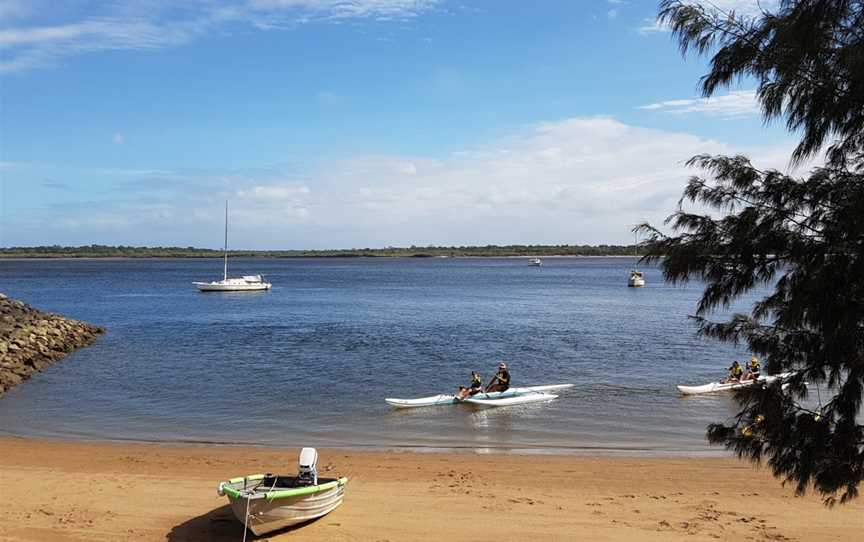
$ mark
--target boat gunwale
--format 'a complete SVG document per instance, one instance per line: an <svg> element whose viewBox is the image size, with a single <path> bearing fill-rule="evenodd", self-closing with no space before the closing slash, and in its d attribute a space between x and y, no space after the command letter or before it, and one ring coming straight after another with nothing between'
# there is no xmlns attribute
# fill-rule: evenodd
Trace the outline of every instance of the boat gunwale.
<svg viewBox="0 0 864 542"><path fill-rule="evenodd" d="M263 474L250 475L252 476L234 478L220 485L222 492L230 498L243 499L265 499L269 501L280 499L314 494L344 486L348 483L348 477L343 477L321 484L296 488L275 490L261 493L249 492L248 490L236 489L229 485L251 480L261 480L266 476Z"/></svg>

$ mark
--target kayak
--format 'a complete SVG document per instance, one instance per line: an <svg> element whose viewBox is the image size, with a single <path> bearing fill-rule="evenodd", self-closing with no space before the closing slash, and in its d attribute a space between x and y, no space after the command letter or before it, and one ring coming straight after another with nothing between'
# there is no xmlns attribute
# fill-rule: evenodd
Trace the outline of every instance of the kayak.
<svg viewBox="0 0 864 542"><path fill-rule="evenodd" d="M386 403L397 408L411 408L450 405L458 404L467 400L459 401L453 394L440 394L427 397L412 399L385 398ZM558 384L554 385L547 385L528 387L515 387L503 392L480 393L468 398L475 398L498 399L533 393L567 389L573 387L573 384Z"/></svg>
<svg viewBox="0 0 864 542"><path fill-rule="evenodd" d="M738 389L750 386L757 382L765 384L769 384L779 379L782 380L791 377L794 373L789 372L776 375L769 375L761 376L757 379L743 382L735 382L727 383L715 382L703 385L695 386L684 386L680 385L676 386L681 393L685 395L690 395L710 393Z"/></svg>
<svg viewBox="0 0 864 542"><path fill-rule="evenodd" d="M532 392L524 394L501 398L484 398L476 396L464 399L463 402L483 407L494 407L507 406L530 403L550 401L555 399L559 396L553 394L538 392Z"/></svg>

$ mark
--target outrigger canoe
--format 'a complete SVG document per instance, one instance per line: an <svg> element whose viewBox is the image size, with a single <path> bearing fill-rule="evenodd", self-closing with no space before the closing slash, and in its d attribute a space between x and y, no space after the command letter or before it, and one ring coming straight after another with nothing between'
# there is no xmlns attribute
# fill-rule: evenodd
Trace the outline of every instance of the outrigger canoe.
<svg viewBox="0 0 864 542"><path fill-rule="evenodd" d="M687 395L703 394L738 389L751 386L755 383L769 384L779 379L782 381L794 375L794 373L788 372L775 375L770 375L760 376L758 379L741 382L735 382L727 383L717 382L696 386L686 386L678 385L677 388L682 394Z"/></svg>
<svg viewBox="0 0 864 542"><path fill-rule="evenodd" d="M490 407L507 406L530 403L551 401L557 398L557 395L540 392L532 392L524 394L501 398L484 398L476 396L467 398L462 401L466 403L483 407Z"/></svg>
<svg viewBox="0 0 864 542"><path fill-rule="evenodd" d="M436 406L454 405L468 400L458 400L453 394L440 394L427 397L412 399L385 398L386 403L397 408L412 408ZM515 387L503 392L481 393L468 398L473 399L488 400L493 399L502 399L522 395L531 394L535 395L540 393L571 388L574 384L557 384L555 385L547 385L528 387Z"/></svg>

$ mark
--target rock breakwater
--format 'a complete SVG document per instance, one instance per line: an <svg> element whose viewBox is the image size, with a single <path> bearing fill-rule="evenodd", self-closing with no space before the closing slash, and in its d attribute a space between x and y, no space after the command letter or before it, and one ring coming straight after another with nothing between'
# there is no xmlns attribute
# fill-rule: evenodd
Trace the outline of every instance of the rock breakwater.
<svg viewBox="0 0 864 542"><path fill-rule="evenodd" d="M0 293L0 397L9 389L24 381L33 374L42 370L55 363L70 353L95 341L98 336L104 332L104 328L38 310L22 302L8 298Z"/></svg>

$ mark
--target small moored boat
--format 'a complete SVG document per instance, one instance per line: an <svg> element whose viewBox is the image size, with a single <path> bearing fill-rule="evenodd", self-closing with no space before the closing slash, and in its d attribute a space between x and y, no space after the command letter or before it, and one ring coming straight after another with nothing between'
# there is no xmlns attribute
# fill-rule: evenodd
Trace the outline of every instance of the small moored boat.
<svg viewBox="0 0 864 542"><path fill-rule="evenodd" d="M225 215L225 227L223 276L222 280L208 282L193 282L193 285L197 287L199 291L203 292L226 291L257 291L268 290L273 286L260 275L248 275L237 278L228 278L228 203L226 200Z"/></svg>
<svg viewBox="0 0 864 542"><path fill-rule="evenodd" d="M634 256L635 260L634 267L630 272L630 276L628 280L628 287L644 287L646 283L642 272L638 270L636 264L639 260L638 255L638 235L634 230Z"/></svg>
<svg viewBox="0 0 864 542"><path fill-rule="evenodd" d="M192 282L201 292L212 291L253 291L270 289L272 285L268 282L260 275L251 275L238 278L223 278L223 280L208 282Z"/></svg>
<svg viewBox="0 0 864 542"><path fill-rule="evenodd" d="M256 535L260 535L315 519L325 515L333 510L341 504L348 479L344 477L336 478L317 478L317 451L313 448L303 448L300 453L298 475L288 476L269 474L259 474L231 479L220 483L217 494L227 496L235 516L250 530Z"/></svg>
<svg viewBox="0 0 864 542"><path fill-rule="evenodd" d="M533 258L528 261L528 265L531 266L538 266L536 267L542 266L542 260L539 258Z"/></svg>

